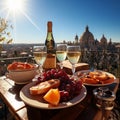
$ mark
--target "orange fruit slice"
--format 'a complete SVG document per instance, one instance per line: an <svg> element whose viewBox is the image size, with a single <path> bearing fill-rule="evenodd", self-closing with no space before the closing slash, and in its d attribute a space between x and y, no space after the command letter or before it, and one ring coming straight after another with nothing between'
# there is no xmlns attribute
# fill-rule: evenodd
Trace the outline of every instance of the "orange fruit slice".
<svg viewBox="0 0 120 120"><path fill-rule="evenodd" d="M58 89L58 88L54 89L51 89L45 94L43 98L49 103L53 105L58 105L58 104L60 100L60 93Z"/></svg>

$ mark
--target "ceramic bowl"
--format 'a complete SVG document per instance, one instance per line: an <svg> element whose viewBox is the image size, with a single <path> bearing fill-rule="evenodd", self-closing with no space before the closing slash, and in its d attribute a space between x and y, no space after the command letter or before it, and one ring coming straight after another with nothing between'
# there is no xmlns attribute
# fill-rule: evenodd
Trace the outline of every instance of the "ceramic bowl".
<svg viewBox="0 0 120 120"><path fill-rule="evenodd" d="M8 74L7 72L6 77L12 80L17 84L25 84L31 82L29 81L33 81L32 80L35 76L36 75L38 74L38 64L37 66L35 63L34 68L22 70L8 70Z"/></svg>

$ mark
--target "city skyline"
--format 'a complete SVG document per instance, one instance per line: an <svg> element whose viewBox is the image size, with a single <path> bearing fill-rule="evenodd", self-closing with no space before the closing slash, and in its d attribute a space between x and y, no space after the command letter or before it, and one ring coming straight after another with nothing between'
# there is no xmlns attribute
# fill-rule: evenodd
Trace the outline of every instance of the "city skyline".
<svg viewBox="0 0 120 120"><path fill-rule="evenodd" d="M104 34L108 41L111 37L113 43L114 42L120 42L120 18L119 14L120 8L120 1L118 0L90 0L92 1L86 0L59 0L27 0L21 0L22 2L18 4L22 6L18 6L14 7L15 6L15 2L13 3L14 5L8 6L7 7L8 0L0 0L1 1L0 6L0 17L5 18L12 23L12 24L14 28L11 32L11 33L13 37L13 43L40 43L45 41L47 33L47 22L52 20L53 24L53 35L56 42L60 42L64 40L69 41L74 41L75 35L77 34L79 38L83 33L85 30L85 28L88 24L89 28L89 32L93 33L95 39L99 40L101 39L103 34ZM9 8L12 6L12 10Z"/></svg>

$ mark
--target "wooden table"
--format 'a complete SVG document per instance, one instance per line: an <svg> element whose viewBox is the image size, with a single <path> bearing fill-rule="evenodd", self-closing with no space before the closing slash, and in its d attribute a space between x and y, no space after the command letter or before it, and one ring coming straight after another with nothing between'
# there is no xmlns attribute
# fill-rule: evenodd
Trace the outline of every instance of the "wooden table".
<svg viewBox="0 0 120 120"><path fill-rule="evenodd" d="M92 94L92 90L96 87L87 87L88 93L84 100L78 104L72 107L67 108L58 110L46 110L35 108L25 105L23 101L22 102L19 96L19 92L24 85L16 85L12 80L4 78L6 77L4 76L2 77L0 77L0 97L2 98L6 105L9 109L11 113L12 113L16 120L50 120L101 120L102 114L101 110L100 110L96 107L94 102L94 98ZM117 89L118 89L119 79L116 79L116 83L114 83L110 85L107 86L116 93ZM110 113L110 111L105 111L106 118L107 117L108 117Z"/></svg>

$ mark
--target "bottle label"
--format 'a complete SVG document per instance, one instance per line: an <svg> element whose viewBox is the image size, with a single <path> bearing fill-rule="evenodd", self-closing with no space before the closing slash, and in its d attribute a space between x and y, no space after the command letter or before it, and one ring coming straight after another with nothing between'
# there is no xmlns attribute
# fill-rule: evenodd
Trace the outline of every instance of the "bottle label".
<svg viewBox="0 0 120 120"><path fill-rule="evenodd" d="M56 68L56 58L55 54L48 54L43 66L44 69L49 69Z"/></svg>

